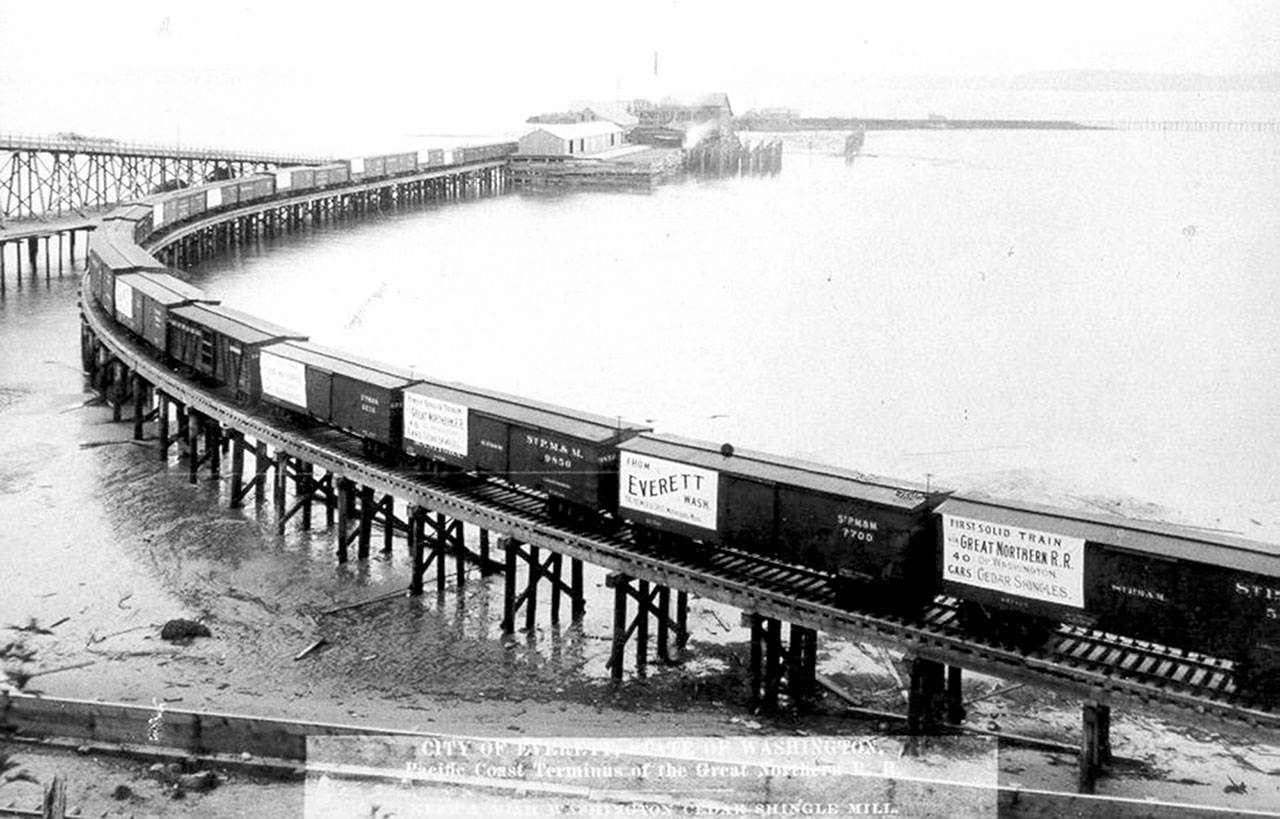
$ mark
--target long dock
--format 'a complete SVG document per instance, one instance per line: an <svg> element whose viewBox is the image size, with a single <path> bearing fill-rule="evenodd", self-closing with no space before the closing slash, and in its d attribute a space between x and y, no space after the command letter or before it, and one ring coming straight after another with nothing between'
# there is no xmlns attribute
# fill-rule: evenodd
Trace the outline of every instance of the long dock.
<svg viewBox="0 0 1280 819"><path fill-rule="evenodd" d="M37 278L42 269L47 282L54 271L61 278L65 271L74 271L78 259L82 261L88 246L88 235L99 225L99 218L106 210L66 214L55 218L14 220L0 224L0 296L5 293L9 285L7 280L11 270L15 287L22 288L24 271L30 279ZM78 243L82 251L77 253Z"/></svg>

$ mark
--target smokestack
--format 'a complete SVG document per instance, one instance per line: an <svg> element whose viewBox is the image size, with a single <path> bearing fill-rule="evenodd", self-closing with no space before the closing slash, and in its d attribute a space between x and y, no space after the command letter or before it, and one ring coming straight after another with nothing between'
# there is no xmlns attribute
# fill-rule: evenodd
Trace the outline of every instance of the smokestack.
<svg viewBox="0 0 1280 819"><path fill-rule="evenodd" d="M657 78L658 74L658 52L656 49L654 52L654 77Z"/></svg>

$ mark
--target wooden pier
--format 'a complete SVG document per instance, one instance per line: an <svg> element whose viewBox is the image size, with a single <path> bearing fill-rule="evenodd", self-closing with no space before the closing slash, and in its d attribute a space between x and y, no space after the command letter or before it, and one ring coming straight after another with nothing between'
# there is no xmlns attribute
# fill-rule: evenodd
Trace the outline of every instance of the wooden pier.
<svg viewBox="0 0 1280 819"><path fill-rule="evenodd" d="M99 224L94 216L75 214L52 219L31 219L4 223L0 228L0 296L6 294L11 274L12 285L20 289L24 286L24 273L28 280L37 280L42 274L47 284L55 272L60 279L67 272L73 272L83 268L88 247L88 236Z"/></svg>

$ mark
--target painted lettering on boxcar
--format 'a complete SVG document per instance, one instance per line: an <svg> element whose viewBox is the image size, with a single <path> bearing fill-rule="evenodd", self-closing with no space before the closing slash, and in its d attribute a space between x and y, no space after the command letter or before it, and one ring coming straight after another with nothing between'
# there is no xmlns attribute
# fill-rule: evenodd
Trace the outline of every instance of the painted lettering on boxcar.
<svg viewBox="0 0 1280 819"><path fill-rule="evenodd" d="M943 579L949 581L1013 595L1078 608L1084 608L1084 567L1085 541L1080 538L943 514Z"/></svg>
<svg viewBox="0 0 1280 819"><path fill-rule="evenodd" d="M655 457L628 452L622 454L620 463L619 500L620 507L651 514L674 521L690 524L714 531L717 527L718 473Z"/></svg>
<svg viewBox="0 0 1280 819"><path fill-rule="evenodd" d="M464 458L468 456L468 409L464 406L406 390L404 398L404 437L424 446Z"/></svg>
<svg viewBox="0 0 1280 819"><path fill-rule="evenodd" d="M116 314L119 320L132 328L136 326L134 322L134 289L118 276L115 280L114 304Z"/></svg>
<svg viewBox="0 0 1280 819"><path fill-rule="evenodd" d="M285 358L263 349L259 357L259 369L262 393L302 408L308 408L306 388L305 366L300 362Z"/></svg>

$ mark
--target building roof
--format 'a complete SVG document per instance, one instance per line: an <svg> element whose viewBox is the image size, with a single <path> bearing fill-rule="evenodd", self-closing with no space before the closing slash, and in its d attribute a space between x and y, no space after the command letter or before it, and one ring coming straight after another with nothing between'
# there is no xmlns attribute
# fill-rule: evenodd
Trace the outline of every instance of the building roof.
<svg viewBox="0 0 1280 819"><path fill-rule="evenodd" d="M615 123L608 121L594 121L588 122L557 124L548 123L541 125L529 133L539 130L544 131L558 138L568 140L617 133L621 132L621 127Z"/></svg>
<svg viewBox="0 0 1280 819"><path fill-rule="evenodd" d="M588 112L598 119L615 123L624 128L634 127L639 121L637 117L628 111L625 103L619 102L597 101L586 101L581 100L573 102L570 106L570 111L583 112Z"/></svg>

